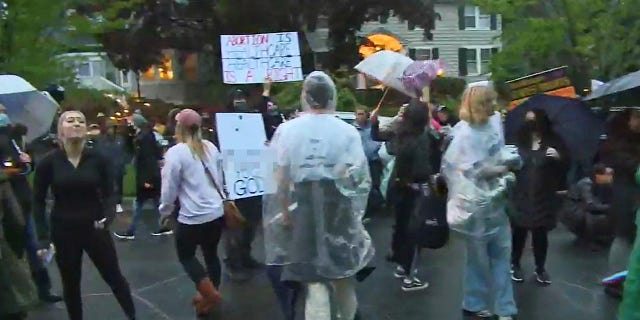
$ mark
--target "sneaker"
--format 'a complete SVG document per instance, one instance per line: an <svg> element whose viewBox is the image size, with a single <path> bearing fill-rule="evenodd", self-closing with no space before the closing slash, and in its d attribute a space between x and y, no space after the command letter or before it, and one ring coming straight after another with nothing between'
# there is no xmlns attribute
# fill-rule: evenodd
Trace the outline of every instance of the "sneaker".
<svg viewBox="0 0 640 320"><path fill-rule="evenodd" d="M544 271L539 271L535 272L537 282L540 284L545 285L549 285L552 283L549 276L546 271L542 270Z"/></svg>
<svg viewBox="0 0 640 320"><path fill-rule="evenodd" d="M168 228L163 228L159 230L150 234L153 236L173 235L171 234L173 234L173 230L172 230Z"/></svg>
<svg viewBox="0 0 640 320"><path fill-rule="evenodd" d="M521 268L519 267L512 267L511 272L511 278L514 282L519 283L525 282L524 281L524 277L523 279Z"/></svg>
<svg viewBox="0 0 640 320"><path fill-rule="evenodd" d="M482 319L490 319L494 318L494 313L493 315L490 311L486 310L477 311L477 312L467 310L463 310L463 315L466 317L472 317Z"/></svg>
<svg viewBox="0 0 640 320"><path fill-rule="evenodd" d="M49 293L43 293L39 295L40 302L41 300L43 303L52 304L62 301L63 299L62 297Z"/></svg>
<svg viewBox="0 0 640 320"><path fill-rule="evenodd" d="M121 204L117 204L116 207L116 213L122 213L124 212L123 208Z"/></svg>
<svg viewBox="0 0 640 320"><path fill-rule="evenodd" d="M428 288L429 284L428 282L423 282L414 276L413 278L404 278L402 286L402 290L406 292L417 291L422 290Z"/></svg>
<svg viewBox="0 0 640 320"><path fill-rule="evenodd" d="M404 269L400 266L399 266L395 269L394 276L395 278L399 279L403 279L407 277L407 275Z"/></svg>
<svg viewBox="0 0 640 320"><path fill-rule="evenodd" d="M114 236L119 239L122 240L135 240L135 236L133 233L125 232L124 233L114 232Z"/></svg>

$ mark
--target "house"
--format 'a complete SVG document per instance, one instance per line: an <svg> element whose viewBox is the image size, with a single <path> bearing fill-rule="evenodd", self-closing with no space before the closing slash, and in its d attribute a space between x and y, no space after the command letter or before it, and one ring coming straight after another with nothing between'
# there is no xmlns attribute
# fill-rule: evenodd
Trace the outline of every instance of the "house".
<svg viewBox="0 0 640 320"><path fill-rule="evenodd" d="M445 63L445 76L456 77L463 77L469 82L489 79L489 63L492 55L500 49L501 21L500 17L483 13L479 7L471 5L460 6L458 0L438 0L434 6L441 19L436 20L432 41L426 40L422 29L418 28L410 29L407 22L391 17L385 22L369 22L363 25L358 35L364 40L375 35L385 35L397 39L403 47L402 52L417 60L440 59ZM219 79L211 79L214 65L219 62L205 52L187 53L172 49L163 50L164 58L160 65L152 67L140 76L140 94L146 98L158 99L177 104L200 104L213 94L206 91L206 83ZM137 85L134 74L121 72L113 67L106 56L96 48L95 52L72 53L66 56L76 59L77 76L80 82L87 86L102 90L121 88L132 95L137 95ZM315 69L322 69L322 56L331 50L327 39L329 31L326 22L321 18L315 31L305 33L305 37L314 54Z"/></svg>
<svg viewBox="0 0 640 320"><path fill-rule="evenodd" d="M445 75L452 77L463 77L470 82L485 80L489 77L489 63L492 55L500 49L501 21L500 16L485 14L479 7L471 5L461 6L459 1L454 0L436 1L435 10L440 17L436 22L432 41L426 40L423 34L424 30L417 28L410 30L407 22L391 16L385 23L379 22L369 22L363 25L358 35L364 40L375 35L386 35L397 39L404 48L403 52L417 60L440 59L445 63ZM317 57L316 64L321 64L322 54L330 50L327 40L328 36L328 29L320 27L315 31L306 33L307 40Z"/></svg>

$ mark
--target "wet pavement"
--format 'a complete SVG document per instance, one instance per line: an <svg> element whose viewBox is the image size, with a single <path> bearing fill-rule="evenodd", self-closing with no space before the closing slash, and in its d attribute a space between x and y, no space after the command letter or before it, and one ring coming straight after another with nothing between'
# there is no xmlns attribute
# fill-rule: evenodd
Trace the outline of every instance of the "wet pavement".
<svg viewBox="0 0 640 320"><path fill-rule="evenodd" d="M384 261L390 239L392 220L388 217L377 217L368 225L377 249L376 264L378 268L366 281L358 286L359 306L363 320L461 320L462 265L464 257L462 242L455 238L443 249L422 252L419 276L430 283L430 287L422 291L406 293L400 289L400 281L393 277L394 266ZM535 284L533 277L533 260L531 250L527 250L523 262L523 271L527 272L526 282L515 286L516 299L520 312L518 320L559 320L570 319L615 320L617 301L604 295L598 281L606 274L606 251L594 252L575 243L573 236L559 227L551 233L550 246L547 268L554 283L548 287L541 287ZM190 303L194 290L193 285L184 273L177 260L172 236L152 237L147 233L154 230L157 219L150 212L146 218L146 228L140 228L136 241L116 243L121 267L132 287L139 320L188 320L195 319ZM282 319L268 280L263 272L258 272L250 282L236 284L223 277L222 291L224 300L221 320L273 320ZM82 285L85 319L94 320L117 320L125 318L107 286L102 280L89 259L84 258ZM31 314L30 320L48 320L67 319L63 303L43 307ZM56 267L52 264L51 269L55 291L60 292L59 278ZM129 219L129 214L119 216L112 230L123 227ZM262 256L262 242L259 236L254 246L257 258Z"/></svg>

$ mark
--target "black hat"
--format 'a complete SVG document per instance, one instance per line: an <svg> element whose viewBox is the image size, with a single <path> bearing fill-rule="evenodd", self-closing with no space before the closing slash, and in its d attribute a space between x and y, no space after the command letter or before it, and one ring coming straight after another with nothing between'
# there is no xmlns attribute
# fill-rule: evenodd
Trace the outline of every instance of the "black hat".
<svg viewBox="0 0 640 320"><path fill-rule="evenodd" d="M231 99L233 100L240 99L244 99L248 98L249 95L248 94L245 90L241 89L238 88L238 89L233 90L231 94Z"/></svg>

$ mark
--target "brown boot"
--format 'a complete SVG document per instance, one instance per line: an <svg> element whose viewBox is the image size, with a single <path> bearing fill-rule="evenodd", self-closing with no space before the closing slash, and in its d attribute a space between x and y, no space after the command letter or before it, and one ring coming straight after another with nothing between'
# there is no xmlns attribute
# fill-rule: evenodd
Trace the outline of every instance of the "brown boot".
<svg viewBox="0 0 640 320"><path fill-rule="evenodd" d="M221 304L222 300L221 296L219 292L208 277L203 279L198 283L196 287L198 292L193 299L193 303L195 307L196 312L198 316L208 315L211 311L211 309Z"/></svg>

